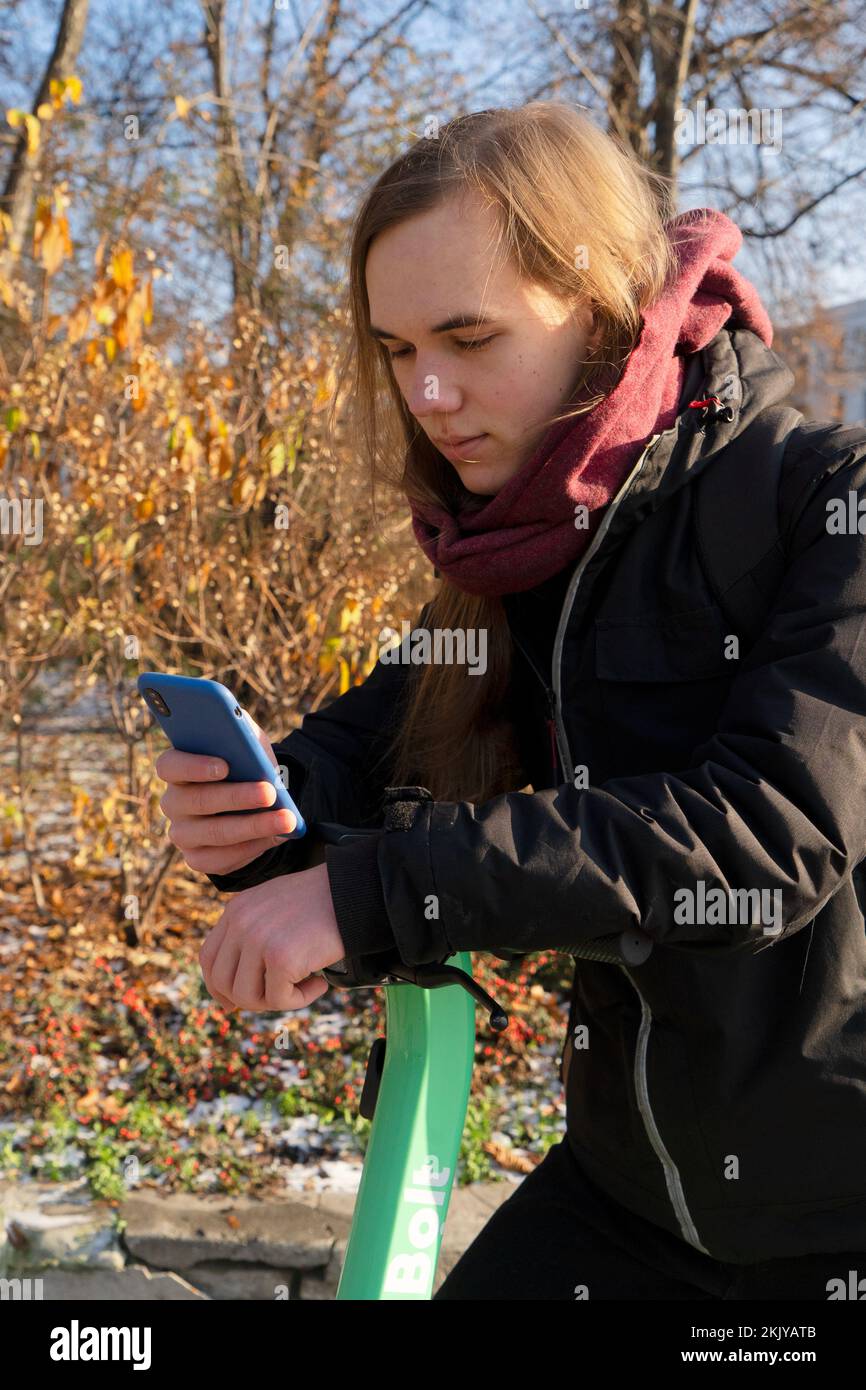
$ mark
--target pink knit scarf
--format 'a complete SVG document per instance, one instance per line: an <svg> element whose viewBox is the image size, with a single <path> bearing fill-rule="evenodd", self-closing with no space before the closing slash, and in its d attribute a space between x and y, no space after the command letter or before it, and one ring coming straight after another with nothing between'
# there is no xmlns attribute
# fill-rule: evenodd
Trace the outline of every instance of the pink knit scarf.
<svg viewBox="0 0 866 1390"><path fill-rule="evenodd" d="M755 288L730 264L742 244L742 232L726 215L706 207L681 214L665 225L677 257L678 272L660 299L642 317L641 333L615 388L585 415L552 426L526 464L481 509L453 514L441 507L412 506L413 530L422 549L439 571L460 590L475 594L497 595L528 590L574 563L589 544L605 510L652 435L670 427L676 419L685 370L685 357L705 347L724 324L751 329L770 347L774 328ZM574 527L575 506L585 503L590 520L586 530Z"/></svg>

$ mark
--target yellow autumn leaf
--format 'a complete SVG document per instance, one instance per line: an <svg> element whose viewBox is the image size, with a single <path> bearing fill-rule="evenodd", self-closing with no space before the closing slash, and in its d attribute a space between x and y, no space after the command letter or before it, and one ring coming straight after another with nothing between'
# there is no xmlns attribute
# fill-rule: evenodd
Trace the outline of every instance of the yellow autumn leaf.
<svg viewBox="0 0 866 1390"><path fill-rule="evenodd" d="M109 363L113 362L116 354L116 340L112 337L107 337L104 341L104 350L106 358Z"/></svg>
<svg viewBox="0 0 866 1390"><path fill-rule="evenodd" d="M277 477L284 471L286 462L286 451L284 442L277 436L269 446L267 455L268 459L269 471L271 477Z"/></svg>
<svg viewBox="0 0 866 1390"><path fill-rule="evenodd" d="M133 255L131 250L125 249L115 254L111 259L110 272L116 286L123 290L128 291L132 289L134 279L133 268Z"/></svg>
<svg viewBox="0 0 866 1390"><path fill-rule="evenodd" d="M126 312L126 324L127 344L133 351L137 347L140 337L145 300L142 290L137 290L129 299Z"/></svg>
<svg viewBox="0 0 866 1390"><path fill-rule="evenodd" d="M51 103L43 102L37 108L36 114L40 121L46 121L52 119L54 112L54 107Z"/></svg>
<svg viewBox="0 0 866 1390"><path fill-rule="evenodd" d="M189 465L195 465L199 463L203 457L204 453L203 447L198 439L192 433L185 439L181 453L181 463ZM253 487L255 487L255 483L253 479L248 480L253 483Z"/></svg>
<svg viewBox="0 0 866 1390"><path fill-rule="evenodd" d="M87 329L90 317L90 311L86 304L79 304L69 317L67 337L70 343L76 343L83 337Z"/></svg>
<svg viewBox="0 0 866 1390"><path fill-rule="evenodd" d="M224 477L229 476L232 471L234 464L234 457L232 447L226 440L222 440L219 446L217 469L217 477Z"/></svg>
<svg viewBox="0 0 866 1390"><path fill-rule="evenodd" d="M344 658L340 657L339 662L340 670L339 695L345 694L351 686L351 675L349 666L347 662Z"/></svg>
<svg viewBox="0 0 866 1390"><path fill-rule="evenodd" d="M360 615L360 604L355 600L350 599L346 603L341 612L340 621L340 633L345 632L348 628L356 626Z"/></svg>
<svg viewBox="0 0 866 1390"><path fill-rule="evenodd" d="M36 116L18 109L7 109L6 116L8 124L14 128L24 125L27 133L27 148L28 154L34 154L39 150L40 122Z"/></svg>
<svg viewBox="0 0 866 1390"><path fill-rule="evenodd" d="M141 499L136 506L136 518L143 521L149 520L155 510L155 504L153 499L149 496Z"/></svg>
<svg viewBox="0 0 866 1390"><path fill-rule="evenodd" d="M72 250L72 246L68 225L68 220L64 217L53 217L47 200L41 197L34 225L33 254L39 257L48 275L53 275Z"/></svg>
<svg viewBox="0 0 866 1390"><path fill-rule="evenodd" d="M27 133L27 150L29 155L35 155L38 151L40 143L40 138L41 124L38 118L28 112L25 116L25 121Z"/></svg>
<svg viewBox="0 0 866 1390"><path fill-rule="evenodd" d="M232 496L232 501L237 505L245 505L255 491L256 484L254 478L247 474L241 474L234 481L231 492Z"/></svg>
<svg viewBox="0 0 866 1390"><path fill-rule="evenodd" d="M80 103L83 88L81 79L76 76L71 76L58 79L51 79L49 89L50 95L55 109L59 109L66 98L76 104Z"/></svg>
<svg viewBox="0 0 866 1390"><path fill-rule="evenodd" d="M175 95L174 101L177 116L181 119L185 119L190 109L190 101L179 95Z"/></svg>

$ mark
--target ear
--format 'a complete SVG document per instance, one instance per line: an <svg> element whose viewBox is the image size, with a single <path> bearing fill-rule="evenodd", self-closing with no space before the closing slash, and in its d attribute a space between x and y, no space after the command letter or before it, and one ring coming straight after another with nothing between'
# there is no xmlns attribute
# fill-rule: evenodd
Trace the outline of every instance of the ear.
<svg viewBox="0 0 866 1390"><path fill-rule="evenodd" d="M597 315L586 301L583 301L573 309L573 315L576 323L582 327L584 332L588 332L586 343L587 348L592 349L598 346L602 331L602 326Z"/></svg>

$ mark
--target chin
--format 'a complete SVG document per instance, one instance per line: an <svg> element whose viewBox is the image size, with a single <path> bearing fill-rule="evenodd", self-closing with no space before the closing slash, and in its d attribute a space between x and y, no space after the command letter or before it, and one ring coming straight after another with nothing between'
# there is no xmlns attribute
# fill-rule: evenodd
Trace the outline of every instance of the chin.
<svg viewBox="0 0 866 1390"><path fill-rule="evenodd" d="M491 478L489 470L485 469L481 465L475 464L462 468L458 470L461 482L466 490L478 496L494 496L501 488L508 479L500 477Z"/></svg>

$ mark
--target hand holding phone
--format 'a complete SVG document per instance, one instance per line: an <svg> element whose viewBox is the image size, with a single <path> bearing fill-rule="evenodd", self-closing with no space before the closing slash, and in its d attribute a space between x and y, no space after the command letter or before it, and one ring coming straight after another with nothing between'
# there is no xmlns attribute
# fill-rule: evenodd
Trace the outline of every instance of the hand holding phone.
<svg viewBox="0 0 866 1390"><path fill-rule="evenodd" d="M303 817L286 789L269 739L224 686L210 680L145 672L138 679L138 689L174 746L161 754L154 766L158 776L169 784L159 803L170 824L169 836L191 868L207 874L227 874L244 867L272 847L307 832Z"/></svg>

